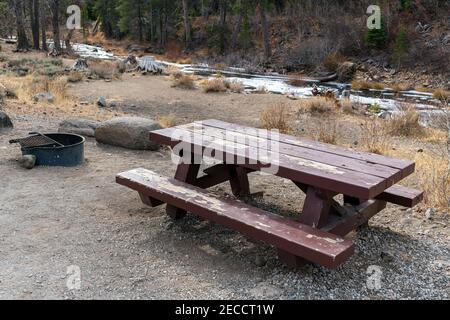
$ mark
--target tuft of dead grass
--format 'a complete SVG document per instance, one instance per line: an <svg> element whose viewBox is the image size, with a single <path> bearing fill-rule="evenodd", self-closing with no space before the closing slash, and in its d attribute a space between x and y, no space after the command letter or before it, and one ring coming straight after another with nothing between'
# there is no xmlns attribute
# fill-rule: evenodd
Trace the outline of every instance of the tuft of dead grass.
<svg viewBox="0 0 450 320"><path fill-rule="evenodd" d="M214 78L216 79L211 79L203 81L202 83L202 87L205 93L215 93L226 92L228 89L229 84L228 83L225 79L221 78Z"/></svg>
<svg viewBox="0 0 450 320"><path fill-rule="evenodd" d="M289 107L283 103L278 104L274 105L267 108L261 113L260 118L260 126L265 129L269 130L276 129L283 133L287 133L291 132L291 128L288 123L288 119Z"/></svg>
<svg viewBox="0 0 450 320"><path fill-rule="evenodd" d="M172 87L174 87L184 89L191 90L195 89L195 80L196 80L194 76L186 74L180 71L176 71L171 74L172 80Z"/></svg>
<svg viewBox="0 0 450 320"><path fill-rule="evenodd" d="M338 125L336 121L326 120L327 121L322 121L318 127L318 129L315 136L316 140L321 142L335 145L337 144L338 132Z"/></svg>
<svg viewBox="0 0 450 320"><path fill-rule="evenodd" d="M91 77L108 80L119 77L119 72L118 65L116 62L106 61L91 61L87 64L89 65L89 69L91 72Z"/></svg>
<svg viewBox="0 0 450 320"><path fill-rule="evenodd" d="M317 115L324 115L333 113L337 110L337 106L334 100L323 97L316 97L312 98L307 98L299 100L300 106L299 113L309 113Z"/></svg>
<svg viewBox="0 0 450 320"><path fill-rule="evenodd" d="M442 102L444 102L448 103L449 100L450 102L450 91L448 91L441 89L436 89L433 94L433 97L438 100Z"/></svg>
<svg viewBox="0 0 450 320"><path fill-rule="evenodd" d="M82 81L84 77L84 74L82 72L78 71L71 71L67 77L67 81L71 83L76 83Z"/></svg>
<svg viewBox="0 0 450 320"><path fill-rule="evenodd" d="M179 121L178 121L177 117L173 114L168 114L170 115L164 115L157 118L158 123L164 128L169 128L177 126Z"/></svg>
<svg viewBox="0 0 450 320"><path fill-rule="evenodd" d="M356 80L352 81L352 89L357 90L368 90L372 89L377 90L381 90L385 89L385 85L382 83L376 82L372 82L359 80Z"/></svg>
<svg viewBox="0 0 450 320"><path fill-rule="evenodd" d="M365 122L361 125L362 129L362 133L361 140L364 150L373 153L383 155L387 154L391 141L388 129L386 127L385 121L378 118L374 117L365 120Z"/></svg>
<svg viewBox="0 0 450 320"><path fill-rule="evenodd" d="M228 81L226 84L227 87L231 92L236 93L240 93L244 92L245 88L245 87L242 82L241 82L237 80L232 80L234 81Z"/></svg>
<svg viewBox="0 0 450 320"><path fill-rule="evenodd" d="M410 106L405 106L400 114L395 116L387 122L386 126L390 134L394 136L413 137L419 137L424 135L425 130L419 123L420 118L420 114L414 108Z"/></svg>

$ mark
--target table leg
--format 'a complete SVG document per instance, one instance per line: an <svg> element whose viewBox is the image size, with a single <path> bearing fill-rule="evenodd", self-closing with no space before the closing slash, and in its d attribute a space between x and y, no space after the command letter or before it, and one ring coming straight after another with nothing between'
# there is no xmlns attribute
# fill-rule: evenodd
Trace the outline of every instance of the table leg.
<svg viewBox="0 0 450 320"><path fill-rule="evenodd" d="M326 224L328 220L328 216L330 212L333 202L334 193L323 190L310 186L305 185L300 183L294 182L302 191L306 193L306 198L303 209L299 219L301 223L311 226L315 228L320 228ZM278 249L278 256L280 260L287 265L296 268L300 268L309 263L308 261L302 258L285 251Z"/></svg>
<svg viewBox="0 0 450 320"><path fill-rule="evenodd" d="M357 206L358 206L365 202L364 201L360 199L349 196L344 195L344 204L348 205ZM360 228L365 228L369 227L369 222L367 221L358 228L362 229Z"/></svg>
<svg viewBox="0 0 450 320"><path fill-rule="evenodd" d="M239 166L229 165L230 183L233 194L237 197L246 197L250 196L250 188L248 176L248 170Z"/></svg>
<svg viewBox="0 0 450 320"><path fill-rule="evenodd" d="M175 179L184 182L195 185L200 168L200 164L185 164L183 163L178 165L177 170L175 175ZM186 211L182 210L171 205L167 205L166 213L172 218L177 220L182 218L186 215Z"/></svg>

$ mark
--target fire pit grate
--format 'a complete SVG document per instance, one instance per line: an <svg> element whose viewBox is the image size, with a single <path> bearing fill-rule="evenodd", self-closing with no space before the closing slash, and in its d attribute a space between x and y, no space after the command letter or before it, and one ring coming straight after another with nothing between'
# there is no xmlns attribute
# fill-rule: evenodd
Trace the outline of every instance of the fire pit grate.
<svg viewBox="0 0 450 320"><path fill-rule="evenodd" d="M13 143L18 143L20 144L22 148L46 147L52 147L65 146L60 143L52 139L45 135L38 133L29 133L35 135L28 137L20 139L10 140L11 145Z"/></svg>

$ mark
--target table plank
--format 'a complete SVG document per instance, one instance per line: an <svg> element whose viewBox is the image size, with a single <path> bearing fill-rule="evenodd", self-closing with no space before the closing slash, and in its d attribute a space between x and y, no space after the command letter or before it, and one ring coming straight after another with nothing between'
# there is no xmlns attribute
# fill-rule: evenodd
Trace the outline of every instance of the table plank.
<svg viewBox="0 0 450 320"><path fill-rule="evenodd" d="M225 159L218 153L214 155L214 151L224 151L224 156L236 163L240 160L239 165L250 169L259 170L267 166L269 159L279 159L275 164L280 166L276 175L289 179L324 189L365 199L369 199L375 197L394 184L394 182L384 178L373 176L350 170L305 159L295 157L283 154L276 154L269 151L266 152L267 159L259 154L258 148L236 144L217 138L207 136L203 136L186 130L175 128L170 128L151 132L150 135L151 140L174 147L181 142L185 142L195 154L203 154L206 148L208 154L213 158L220 160Z"/></svg>
<svg viewBox="0 0 450 320"><path fill-rule="evenodd" d="M286 155L330 165L366 174L393 180L395 184L403 179L402 170L361 160L328 153L281 142L278 144L279 152ZM270 142L266 139L241 133L204 125L200 122L196 122L192 124L182 125L175 128L184 129L193 132L234 142L241 143L245 145L256 146L265 150L270 149Z"/></svg>
<svg viewBox="0 0 450 320"><path fill-rule="evenodd" d="M337 146L291 136L284 134L280 134L280 142L303 147L324 152L360 160L393 168L400 169L402 172L402 179L412 174L415 169L415 164L413 161L397 159L371 153L357 151L352 149ZM200 122L204 125L238 132L251 135L254 135L256 128L224 122L219 120L209 119Z"/></svg>

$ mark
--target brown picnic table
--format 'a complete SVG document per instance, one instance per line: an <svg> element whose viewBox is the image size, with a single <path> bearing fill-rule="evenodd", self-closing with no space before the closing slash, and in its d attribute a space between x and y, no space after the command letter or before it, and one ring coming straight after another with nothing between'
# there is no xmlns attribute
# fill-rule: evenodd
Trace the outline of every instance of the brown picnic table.
<svg viewBox="0 0 450 320"><path fill-rule="evenodd" d="M167 203L167 215L179 220L189 212L239 231L253 238L267 242L277 248L279 257L286 264L297 267L309 261L331 268L335 268L346 261L354 252L354 244L344 237L352 231L367 224L374 215L385 209L387 202L407 207L414 207L423 199L423 192L397 185L415 171L415 163L308 140L283 134L273 134L267 131L216 120L207 120L151 132L149 139L171 147L174 153L183 159L178 165L174 180L145 169L136 169L117 175L116 181L139 192L142 202L153 207ZM248 174L261 171L290 180L306 195L303 208L296 219L286 218L249 205L239 200L223 199L206 189L228 181L234 195L238 197L251 196ZM219 162L200 172L201 164L205 157Z"/></svg>

